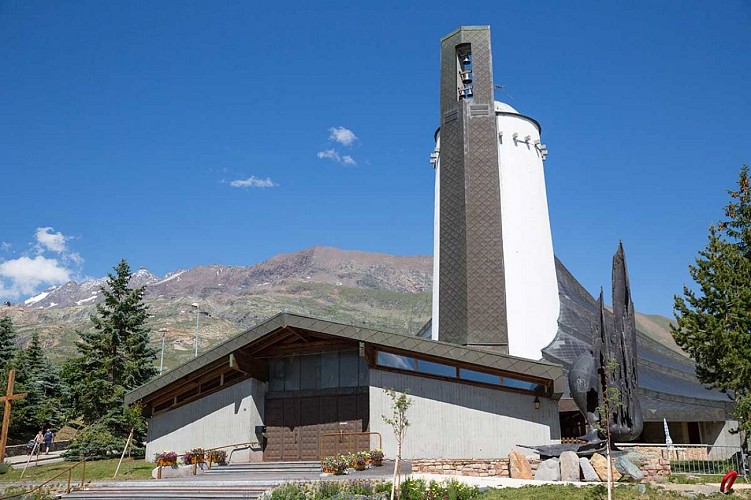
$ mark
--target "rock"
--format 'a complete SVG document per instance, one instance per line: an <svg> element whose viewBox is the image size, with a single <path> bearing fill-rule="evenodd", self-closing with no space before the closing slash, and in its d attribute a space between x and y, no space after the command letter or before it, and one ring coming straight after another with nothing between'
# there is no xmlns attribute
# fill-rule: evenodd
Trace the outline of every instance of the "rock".
<svg viewBox="0 0 751 500"><path fill-rule="evenodd" d="M574 451L566 451L560 454L560 473L562 481L580 481L580 474L579 457Z"/></svg>
<svg viewBox="0 0 751 500"><path fill-rule="evenodd" d="M600 480L598 475L592 466L587 458L581 457L579 461L583 481L588 482L596 482Z"/></svg>
<svg viewBox="0 0 751 500"><path fill-rule="evenodd" d="M560 481L560 467L559 462L556 458L551 458L540 463L535 474L534 479L544 481Z"/></svg>
<svg viewBox="0 0 751 500"><path fill-rule="evenodd" d="M607 458L602 455L598 453L594 453L590 459L590 463L596 472L597 475L601 481L607 481L607 475L608 463ZM614 467L612 470L612 477L613 481L617 481L621 478L621 474Z"/></svg>
<svg viewBox="0 0 751 500"><path fill-rule="evenodd" d="M189 477L193 475L193 465L182 465L180 466L168 466L162 467L162 471L161 475L162 479L166 479L184 477ZM156 479L158 474L159 467L157 467L152 470L152 478ZM204 473L203 468L199 466L196 471L196 475Z"/></svg>
<svg viewBox="0 0 751 500"><path fill-rule="evenodd" d="M526 479L532 479L533 477L531 466L526 456L522 453L518 451L512 451L509 455L509 475L511 478Z"/></svg>
<svg viewBox="0 0 751 500"><path fill-rule="evenodd" d="M638 466L633 463L627 456L623 455L618 457L614 460L614 466L622 475L628 479L632 480L639 481L644 477L644 475Z"/></svg>

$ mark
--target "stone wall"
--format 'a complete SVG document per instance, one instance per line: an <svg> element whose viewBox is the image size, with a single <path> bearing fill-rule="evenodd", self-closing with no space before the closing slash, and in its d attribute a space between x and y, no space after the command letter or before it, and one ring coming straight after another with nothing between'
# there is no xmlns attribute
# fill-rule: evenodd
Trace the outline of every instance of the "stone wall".
<svg viewBox="0 0 751 500"><path fill-rule="evenodd" d="M665 480L671 473L670 461L665 455L665 449L661 447L639 446L625 447L623 451L636 451L646 458L639 467L644 474L644 478L640 482L660 482Z"/></svg>
<svg viewBox="0 0 751 500"><path fill-rule="evenodd" d="M509 458L501 459L421 459L412 461L412 471L416 473L471 476L480 477L509 477ZM530 459L529 461L533 471L536 469L540 461L535 459Z"/></svg>

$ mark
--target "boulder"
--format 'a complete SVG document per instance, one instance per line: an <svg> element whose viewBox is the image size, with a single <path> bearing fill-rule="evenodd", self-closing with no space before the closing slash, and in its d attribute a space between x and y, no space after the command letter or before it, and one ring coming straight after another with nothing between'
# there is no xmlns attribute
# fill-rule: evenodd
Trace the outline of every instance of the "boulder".
<svg viewBox="0 0 751 500"><path fill-rule="evenodd" d="M574 451L566 451L560 454L560 473L562 481L580 481L580 474L579 457Z"/></svg>
<svg viewBox="0 0 751 500"><path fill-rule="evenodd" d="M631 461L627 455L623 455L617 457L614 461L614 468L626 478L630 480L639 481L645 476L638 466Z"/></svg>
<svg viewBox="0 0 751 500"><path fill-rule="evenodd" d="M522 453L518 451L512 451L509 455L509 474L511 478L526 479L532 479L533 477L531 466L526 456Z"/></svg>
<svg viewBox="0 0 751 500"><path fill-rule="evenodd" d="M598 476L601 481L607 481L607 476L608 462L606 457L596 452L590 459L590 463L596 472ZM621 474L614 467L612 470L612 475L613 481L617 481L621 478Z"/></svg>
<svg viewBox="0 0 751 500"><path fill-rule="evenodd" d="M534 480L549 481L560 481L560 467L558 459L552 458L540 463L534 476Z"/></svg>
<svg viewBox="0 0 751 500"><path fill-rule="evenodd" d="M168 466L162 467L162 479L176 478L193 476L193 465L181 465L179 466ZM158 475L158 471L159 467L157 467L152 470L152 478L156 479ZM202 466L198 466L195 474L202 474L204 471Z"/></svg>
<svg viewBox="0 0 751 500"><path fill-rule="evenodd" d="M583 481L588 482L596 482L600 480L598 475L587 458L581 457L579 461Z"/></svg>

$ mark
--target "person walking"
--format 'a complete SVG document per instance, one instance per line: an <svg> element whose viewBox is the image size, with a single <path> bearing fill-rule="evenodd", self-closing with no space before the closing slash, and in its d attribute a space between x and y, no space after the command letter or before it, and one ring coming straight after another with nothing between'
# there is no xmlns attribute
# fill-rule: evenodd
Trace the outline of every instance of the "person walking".
<svg viewBox="0 0 751 500"><path fill-rule="evenodd" d="M50 448L51 448L54 437L54 433L52 432L50 428L47 428L43 436L44 444L46 449L45 454L49 454Z"/></svg>
<svg viewBox="0 0 751 500"><path fill-rule="evenodd" d="M36 435L33 441L34 441L34 447L32 451L32 453L35 448L35 453L38 455L41 451L44 442L44 438L42 430L40 429Z"/></svg>

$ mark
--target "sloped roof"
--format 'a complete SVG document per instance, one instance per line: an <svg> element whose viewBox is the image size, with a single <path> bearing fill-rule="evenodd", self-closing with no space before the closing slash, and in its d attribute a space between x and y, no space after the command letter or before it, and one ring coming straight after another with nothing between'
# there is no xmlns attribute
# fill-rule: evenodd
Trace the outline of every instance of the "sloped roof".
<svg viewBox="0 0 751 500"><path fill-rule="evenodd" d="M290 327L393 349L484 367L552 381L554 394L560 394L563 390L563 371L559 365L546 361L533 361L495 352L407 335L333 322L321 319L288 313L281 313L266 321L233 337L202 355L187 362L126 394L124 403L131 404L167 387L174 383L227 357L232 353L282 329Z"/></svg>
<svg viewBox="0 0 751 500"><path fill-rule="evenodd" d="M664 417L670 420L708 421L724 420L733 406L727 395L719 391L705 388L696 378L694 361L652 339L642 332L637 330L637 357L639 377L640 400L645 420L661 421ZM562 365L567 370L580 354L592 349L591 322L597 311L596 301L556 257L556 269L560 301L559 326L556 338L542 351L545 359ZM612 317L607 310L606 315L612 322ZM569 392L566 382L565 396Z"/></svg>

